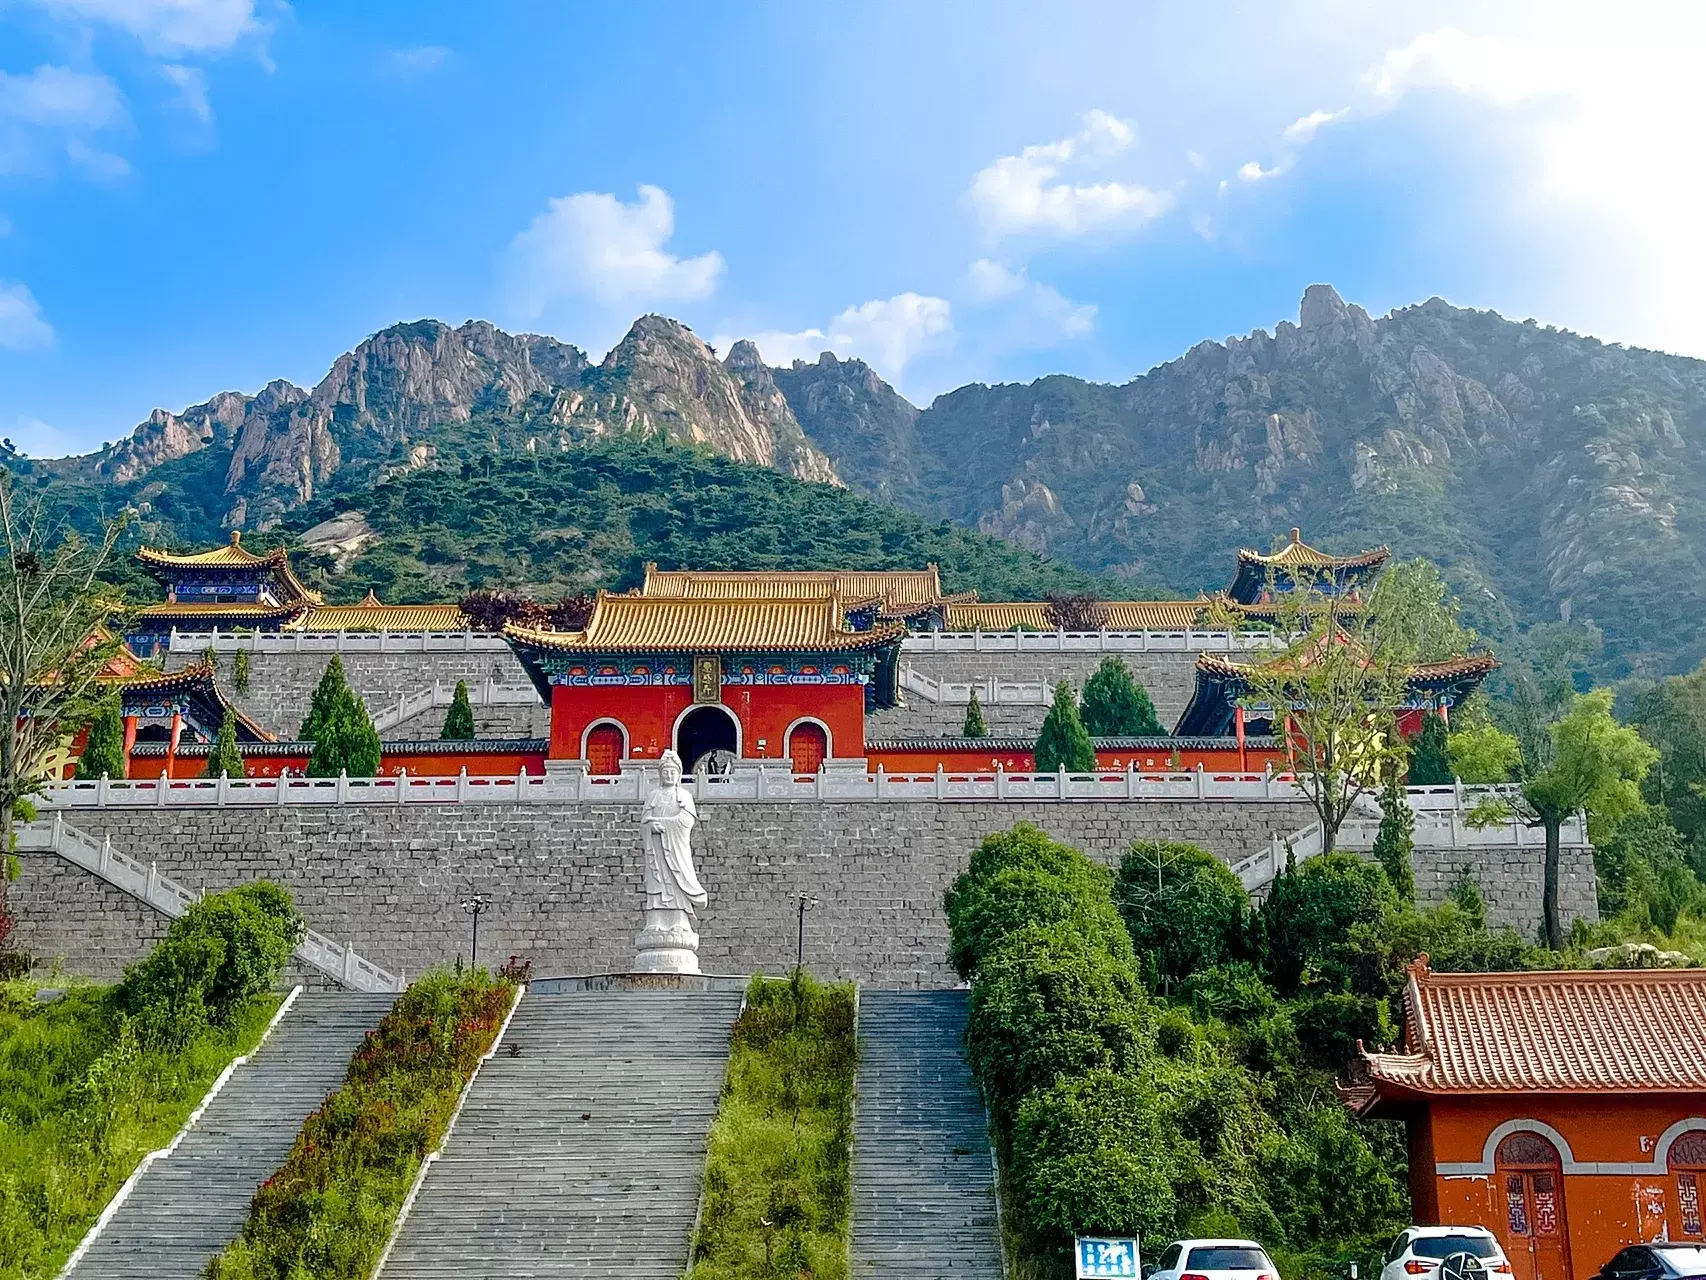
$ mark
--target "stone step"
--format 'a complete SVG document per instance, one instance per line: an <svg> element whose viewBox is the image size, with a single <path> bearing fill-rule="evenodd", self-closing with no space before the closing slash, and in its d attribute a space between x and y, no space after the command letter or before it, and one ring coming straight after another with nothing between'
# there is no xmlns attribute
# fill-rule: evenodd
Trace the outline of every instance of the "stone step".
<svg viewBox="0 0 1706 1280"><path fill-rule="evenodd" d="M149 1167L69 1275L95 1280L194 1280L207 1260L237 1237L256 1188L283 1163L305 1118L341 1083L366 1031L376 1026L396 996L304 991L248 1062L237 1068L173 1153Z"/></svg>
<svg viewBox="0 0 1706 1280"><path fill-rule="evenodd" d="M708 1134L725 1074L731 1028L742 1000L738 992L586 991L524 996L495 1055L481 1067L441 1158L431 1167L383 1269L384 1280L553 1280L557 1277L620 1280L676 1280L684 1269L699 1197Z"/></svg>
<svg viewBox="0 0 1706 1280"><path fill-rule="evenodd" d="M852 1266L853 1280L1001 1280L1003 1263L985 1108L961 1049L970 998L964 991L864 991L860 994L860 1044L853 1163Z"/></svg>

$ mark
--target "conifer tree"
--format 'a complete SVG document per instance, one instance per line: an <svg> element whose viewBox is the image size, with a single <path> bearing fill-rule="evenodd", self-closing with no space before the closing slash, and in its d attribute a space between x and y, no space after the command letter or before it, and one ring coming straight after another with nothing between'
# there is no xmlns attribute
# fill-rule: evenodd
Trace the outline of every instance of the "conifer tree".
<svg viewBox="0 0 1706 1280"><path fill-rule="evenodd" d="M452 703L447 713L441 733L441 740L467 741L476 738L475 725L466 682L460 679L456 684Z"/></svg>
<svg viewBox="0 0 1706 1280"><path fill-rule="evenodd" d="M217 778L223 775L232 778L246 777L246 767L237 743L235 731L236 714L228 707L224 714L213 749L209 755L204 777Z"/></svg>
<svg viewBox="0 0 1706 1280"><path fill-rule="evenodd" d="M126 765L124 753L122 715L119 698L115 695L102 700L90 725L84 747L77 765L76 776L80 779L98 779L103 776L118 779L126 778Z"/></svg>
<svg viewBox="0 0 1706 1280"><path fill-rule="evenodd" d="M1122 658L1105 657L1084 686L1082 717L1085 729L1094 737L1128 737L1161 736L1164 732L1147 691L1133 679L1132 672Z"/></svg>
<svg viewBox="0 0 1706 1280"><path fill-rule="evenodd" d="M1097 762L1093 743L1081 719L1071 685L1063 680L1056 685L1053 703L1041 729L1034 750L1035 769L1039 772L1052 772L1062 768L1070 772L1086 772L1094 770Z"/></svg>
<svg viewBox="0 0 1706 1280"><path fill-rule="evenodd" d="M1413 902L1415 897L1415 881L1412 860L1414 845L1414 813L1408 804L1401 773L1395 769L1390 775L1379 799L1383 817L1372 848L1373 857L1384 869L1390 881L1402 900Z"/></svg>
<svg viewBox="0 0 1706 1280"><path fill-rule="evenodd" d="M314 742L307 769L310 777L337 777L341 771L352 777L371 777L376 775L380 764L381 750L378 736L364 703L347 685L340 660L334 654L320 682L302 727L302 738Z"/></svg>
<svg viewBox="0 0 1706 1280"><path fill-rule="evenodd" d="M1449 785L1454 779L1448 748L1449 733L1446 723L1436 715L1425 715L1422 726L1411 746L1409 770L1409 785L1416 786Z"/></svg>
<svg viewBox="0 0 1706 1280"><path fill-rule="evenodd" d="M985 738L989 736L980 702L974 686L966 711L962 729L962 737L969 739Z"/></svg>

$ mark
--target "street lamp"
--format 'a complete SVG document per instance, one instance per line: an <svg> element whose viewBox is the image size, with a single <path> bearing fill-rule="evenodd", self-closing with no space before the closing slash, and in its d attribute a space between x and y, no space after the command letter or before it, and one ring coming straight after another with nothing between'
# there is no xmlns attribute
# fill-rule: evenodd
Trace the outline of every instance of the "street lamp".
<svg viewBox="0 0 1706 1280"><path fill-rule="evenodd" d="M481 913L492 905L492 898L484 893L475 893L461 901L460 908L472 915L472 936L469 968L474 968L477 962L479 919Z"/></svg>
<svg viewBox="0 0 1706 1280"><path fill-rule="evenodd" d="M798 931L797 942L796 971L803 969L803 941L805 913L819 905L819 899L803 893L797 894L798 902Z"/></svg>

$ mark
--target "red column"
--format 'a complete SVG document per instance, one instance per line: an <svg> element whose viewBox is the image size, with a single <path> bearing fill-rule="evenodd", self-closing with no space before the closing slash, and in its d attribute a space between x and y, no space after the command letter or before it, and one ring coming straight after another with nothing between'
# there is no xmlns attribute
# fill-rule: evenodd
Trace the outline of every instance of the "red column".
<svg viewBox="0 0 1706 1280"><path fill-rule="evenodd" d="M135 744L138 727L138 717L134 715L128 715L123 718L124 731L123 746L123 754L126 778L130 776L133 768L131 756Z"/></svg>
<svg viewBox="0 0 1706 1280"><path fill-rule="evenodd" d="M166 772L170 777L173 773L175 758L179 743L182 729L182 712L174 711L171 722L170 737L168 745Z"/></svg>
<svg viewBox="0 0 1706 1280"><path fill-rule="evenodd" d="M1247 771L1248 767L1247 763L1245 717L1244 709L1241 704L1234 707L1234 727L1239 759L1239 765L1240 771Z"/></svg>

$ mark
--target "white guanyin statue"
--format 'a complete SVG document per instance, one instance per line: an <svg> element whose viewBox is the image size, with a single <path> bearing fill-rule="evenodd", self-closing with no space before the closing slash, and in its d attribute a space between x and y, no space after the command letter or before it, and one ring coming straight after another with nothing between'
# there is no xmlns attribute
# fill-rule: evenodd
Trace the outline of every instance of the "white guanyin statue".
<svg viewBox="0 0 1706 1280"><path fill-rule="evenodd" d="M645 901L643 930L634 938L637 950L635 973L699 973L695 909L706 907L708 897L694 870L689 838L697 816L693 796L681 784L683 770L680 758L673 750L666 750L659 760L661 785L647 796L641 813Z"/></svg>

